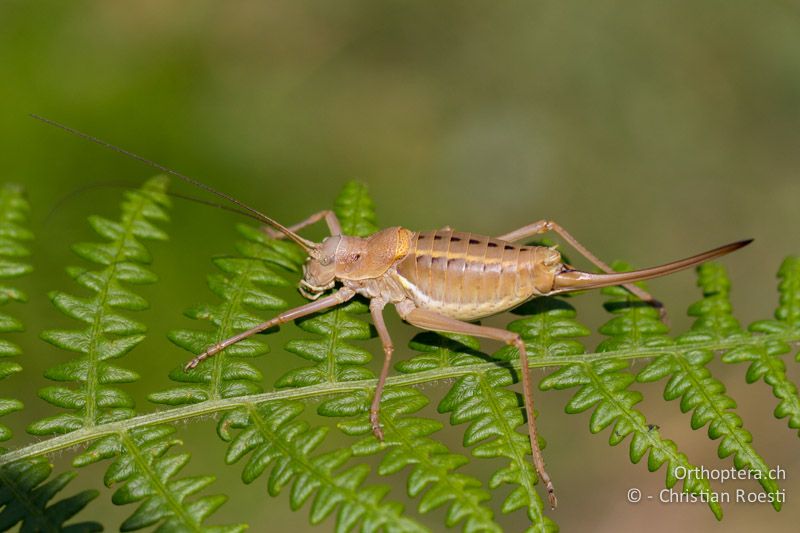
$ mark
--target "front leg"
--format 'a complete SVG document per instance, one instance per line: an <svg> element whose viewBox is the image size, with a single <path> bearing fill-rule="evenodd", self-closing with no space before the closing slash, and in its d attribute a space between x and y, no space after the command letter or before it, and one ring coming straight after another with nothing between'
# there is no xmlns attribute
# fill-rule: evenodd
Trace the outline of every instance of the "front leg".
<svg viewBox="0 0 800 533"><path fill-rule="evenodd" d="M384 354L384 361L370 409L370 421L373 433L378 440L382 442L384 437L379 418L380 402L387 377L390 370L390 364L394 348L383 318L383 310L386 304L381 298L375 298L370 301L370 310L374 325L378 333L382 343Z"/></svg>
<svg viewBox="0 0 800 533"><path fill-rule="evenodd" d="M331 235L341 235L341 225L335 213L331 210L324 210L313 214L307 218L287 228L295 234L300 230L313 224L323 219L325 220ZM264 226L263 231L270 237L274 239L279 239L286 238L284 234L270 227Z"/></svg>
<svg viewBox="0 0 800 533"><path fill-rule="evenodd" d="M194 358L185 365L184 370L188 372L206 359L211 357L228 347L238 342L267 329L313 313L332 307L349 300L355 295L355 291L344 286L338 291L324 298L286 311L269 320L214 345L201 354Z"/></svg>
<svg viewBox="0 0 800 533"><path fill-rule="evenodd" d="M613 273L614 271L610 266L601 260L591 252L562 227L554 221L543 219L498 237L499 239L511 242L519 241L525 239L551 231L555 232L583 256L602 271L606 273ZM666 319L666 312L662 303L657 300L648 292L633 284L625 284L621 285L630 292L644 301L659 309L662 319Z"/></svg>
<svg viewBox="0 0 800 533"><path fill-rule="evenodd" d="M525 344L518 334L503 329L481 326L465 322L441 315L429 310L418 308L408 300L396 305L399 315L410 324L427 330L465 334L502 341L515 347L518 351L520 358L523 393L533 463L538 474L547 491L549 503L553 509L557 506L557 499L554 491L554 487L549 475L546 471L543 456L538 441L538 435L535 421L531 379L529 375L529 366Z"/></svg>

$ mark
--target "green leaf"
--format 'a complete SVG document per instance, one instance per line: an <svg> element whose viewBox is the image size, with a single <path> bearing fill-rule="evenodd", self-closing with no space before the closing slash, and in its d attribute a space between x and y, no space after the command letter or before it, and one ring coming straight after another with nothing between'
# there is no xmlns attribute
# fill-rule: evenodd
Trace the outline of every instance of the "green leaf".
<svg viewBox="0 0 800 533"><path fill-rule="evenodd" d="M80 267L72 267L67 271L79 285L89 292L89 296L76 296L58 291L51 293L52 303L64 314L86 324L86 328L73 330L48 330L41 333L42 339L55 346L81 356L51 368L44 374L51 380L75 383L75 388L49 387L41 390L39 396L53 405L73 412L51 416L29 425L28 432L39 435L66 433L84 427L125 419L134 415L132 399L114 385L138 380L138 374L109 363L125 354L143 340L145 326L116 310L136 311L147 307L147 302L126 287L125 283L150 281L156 278L144 266L151 261L150 254L140 240L166 239L166 235L153 224L167 220L166 209L169 205L166 192L167 180L163 176L150 179L140 190L126 192L119 223L99 217L90 217L90 224L108 243L85 243L74 247L77 254L91 262L102 266L101 270L90 270Z"/></svg>
<svg viewBox="0 0 800 533"><path fill-rule="evenodd" d="M260 311L273 311L287 307L285 301L269 292L270 288L289 286L289 282L273 269L286 263L288 254L280 255L276 251L277 260L265 258L264 250L269 250L277 241L265 239L263 232L244 233L249 240L251 257L219 257L213 262L222 273L208 276L208 287L222 302L218 304L204 304L196 306L185 313L191 318L210 322L212 330L172 330L169 335L170 341L193 355L199 355L209 347L247 329L254 327L269 318ZM263 379L261 372L248 360L270 352L261 334L259 340L254 336L233 345L186 373L181 365L170 372L170 378L181 385L148 395L149 401L170 405L179 405L257 393L262 391L261 383Z"/></svg>
<svg viewBox="0 0 800 533"><path fill-rule="evenodd" d="M589 422L590 430L594 435L611 426L608 443L614 447L630 435L629 456L632 463L637 463L648 454L647 467L649 471L656 471L666 463L666 487L671 489L679 481L674 470L679 467L693 468L686 455L678 451L676 444L671 440L662 438L657 427L647 423L645 416L634 407L642 400L642 393L628 389L636 377L628 371L629 361L622 359L577 363L565 365L542 380L540 389L579 389L567 404L565 411L572 414L594 409ZM611 297L604 306L616 315L599 329L608 336L597 348L598 352L638 349L644 350L671 345L672 341L665 335L667 328L659 319L658 310L637 300L621 287L608 287L602 292ZM541 304L539 320L552 322L557 326L554 331L568 331L567 337L579 331L585 336L589 331L574 322L575 312L567 303ZM531 335L521 332L532 352L548 353L555 348L563 355L574 355L580 353L576 345L573 353L564 350L558 335L546 334L549 328L541 327L542 333ZM696 494L712 492L707 479L686 478L683 483L683 490ZM721 507L715 502L709 502L709 507L719 520L722 515Z"/></svg>
<svg viewBox="0 0 800 533"><path fill-rule="evenodd" d="M0 468L0 531L6 531L20 523L19 532L59 531L70 533L85 533L102 531L103 527L96 522L65 523L85 508L99 493L95 490L85 490L56 502L51 502L76 476L76 472L64 472L49 480L53 467L46 459L40 458L13 463Z"/></svg>
<svg viewBox="0 0 800 533"><path fill-rule="evenodd" d="M225 413L218 426L218 432L223 439L230 442L225 462L231 464L247 458L242 474L242 481L250 484L271 468L267 483L269 495L276 497L284 487L291 485L290 504L293 510L299 509L307 500L312 499L310 521L314 525L336 512L336 532L352 531L360 525L364 531L427 531L422 525L403 515L401 505L383 501L389 487L362 485L370 469L365 465L342 469L352 454L347 448L321 454L311 455L321 444L327 433L327 428L322 427L311 429L308 424L296 419L303 411L302 403L279 401L256 406L250 406Z"/></svg>
<svg viewBox="0 0 800 533"><path fill-rule="evenodd" d="M335 202L334 210L340 220L342 233L349 236L365 237L378 231L375 212L374 203L368 194L366 185L355 181L349 181L344 187Z"/></svg>
<svg viewBox="0 0 800 533"><path fill-rule="evenodd" d="M33 235L25 227L30 208L20 185L6 184L0 188L0 281L14 279L31 272L32 268L28 263L9 259L27 258L29 251L25 243L33 239ZM16 362L4 360L9 357L20 355L21 349L14 343L4 338L0 342L0 381L21 371L22 367ZM0 305L6 305L13 302L27 302L25 293L11 286L0 284ZM0 313L0 334L24 331L22 323L13 317L4 313ZM0 417L23 409L22 401L10 398L0 398ZM12 438L12 431L6 426L0 423L0 443Z"/></svg>
<svg viewBox="0 0 800 533"><path fill-rule="evenodd" d="M530 445L528 436L517 432L517 428L526 426L522 411L522 396L507 388L517 382L517 373L507 368L500 367L490 370L477 371L457 379L438 406L438 412L449 413L452 425L467 423L463 440L465 447L472 447L473 457L490 459L503 458L509 462L493 473L488 482L489 488L496 489L508 483L513 486L511 493L507 495L502 505L502 512L509 513L524 507L534 531L555 531L558 527L544 514L544 505L535 488L537 477L530 460ZM421 353L397 365L402 372L414 373L452 367L468 367L491 359L486 355L477 351L478 343L470 337L458 335L442 335L426 332L413 337L410 346ZM478 508L464 526L469 531L474 523L482 523L488 530L494 527L491 515L478 506L482 501L482 490L468 489L464 503ZM463 505L450 510L456 516L460 516Z"/></svg>
<svg viewBox="0 0 800 533"><path fill-rule="evenodd" d="M176 479L176 475L189 461L190 455L169 453L172 447L181 443L174 436L174 429L165 425L124 431L97 441L86 451L75 458L73 465L81 467L107 459L114 459L106 471L105 484L109 487L116 484L123 484L113 493L112 500L117 506L141 502L135 512L121 524L120 531L133 531L157 525L159 531L188 531L240 532L247 528L244 524L225 526L204 526L203 522L228 499L224 495L202 496L193 500L186 500L214 482L214 476L195 476Z"/></svg>
<svg viewBox="0 0 800 533"><path fill-rule="evenodd" d="M749 384L761 380L771 387L773 393L780 401L774 411L775 418L787 418L788 427L800 431L800 398L797 387L787 376L786 366L781 356L791 351L791 344L782 340L772 340L767 342L740 346L732 349L725 353L722 358L727 363L750 362L745 378ZM785 333L795 333L800 331L800 257L787 257L779 268L779 306L775 313L775 320L766 320L754 322L748 328L751 332L764 334ZM795 359L800 362L800 352Z"/></svg>
<svg viewBox="0 0 800 533"><path fill-rule="evenodd" d="M493 511L483 503L491 498L489 493L482 489L480 481L475 477L454 471L470 461L467 457L451 453L445 445L430 436L442 429L442 423L414 415L430 402L421 392L411 388L388 388L382 397L380 418L385 440L380 443L373 435L369 419L366 396L361 409L362 415L339 423L339 427L348 435L364 437L350 447L356 457L383 453L378 473L385 476L395 474L410 465L407 488L410 497L421 496L418 506L419 512L424 513L448 504L445 522L448 527L453 527L465 519L464 531L501 531L500 526L493 521Z"/></svg>

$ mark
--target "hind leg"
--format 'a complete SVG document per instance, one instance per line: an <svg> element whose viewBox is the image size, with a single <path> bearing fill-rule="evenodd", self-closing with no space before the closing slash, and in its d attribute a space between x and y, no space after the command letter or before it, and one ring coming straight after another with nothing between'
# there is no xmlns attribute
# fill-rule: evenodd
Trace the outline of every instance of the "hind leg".
<svg viewBox="0 0 800 533"><path fill-rule="evenodd" d="M552 231L561 237L577 251L603 272L610 273L614 272L609 265L601 260L591 252L561 226L554 221L543 219L498 237L499 239L514 242ZM648 292L633 284L624 284L623 287L636 296L659 309L662 319L666 319L666 312L662 303L657 300Z"/></svg>
<svg viewBox="0 0 800 533"><path fill-rule="evenodd" d="M538 437L534 413L532 389L526 347L518 334L502 329L475 325L441 315L432 311L418 308L408 302L403 302L396 307L400 316L409 323L423 329L435 331L459 333L497 340L513 346L519 351L523 392L533 463L539 477L546 489L551 507L555 508L557 504L554 487L549 475L546 471L543 456L538 443Z"/></svg>

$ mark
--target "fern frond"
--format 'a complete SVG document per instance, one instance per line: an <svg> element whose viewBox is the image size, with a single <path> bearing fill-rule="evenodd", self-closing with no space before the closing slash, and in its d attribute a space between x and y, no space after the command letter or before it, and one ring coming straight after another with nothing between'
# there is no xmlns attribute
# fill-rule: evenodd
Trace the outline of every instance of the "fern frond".
<svg viewBox="0 0 800 533"><path fill-rule="evenodd" d="M345 305L295 321L300 329L317 337L292 340L287 343L285 350L313 363L309 366L298 367L281 376L276 383L277 388L292 388L363 380L375 377L373 372L364 366L372 360L371 353L351 341L368 340L375 335L372 326L357 315L368 313L368 306L359 298ZM376 231L374 206L363 184L351 181L344 186L335 203L334 210L341 224L343 235L366 236ZM393 525L392 513L398 513L403 507L395 503L380 504L386 508L378 512L351 500L345 505L337 516L337 531L349 531L363 513L370 513L370 517L364 520L362 529L369 531L382 526L392 530L417 530L423 527L415 523ZM367 390L360 390L322 401L317 409L319 414L330 417L356 417L360 422L366 415L370 396ZM316 523L332 512L337 502L345 496L325 496L321 504L319 495L312 507L311 522ZM370 470L365 464L349 469L347 475L360 483ZM360 490L373 494L373 506L383 498L388 491L386 487L374 486ZM334 458L333 468L340 468L353 452L341 449L338 454L327 454ZM327 494L326 489L321 489L320 494ZM345 426L353 421L342 422Z"/></svg>
<svg viewBox="0 0 800 533"><path fill-rule="evenodd" d="M75 472L65 472L49 480L53 467L45 458L40 457L4 465L0 470L0 531L5 531L20 523L19 532L53 531L82 532L102 531L102 526L94 522L85 522L68 525L64 524L80 511L99 494L95 490L87 490L54 502L57 495L75 476ZM20 186L5 183L0 190L0 279L3 283L0 287L0 306L12 302L26 302L28 297L21 291L5 284L5 280L14 279L31 272L32 266L23 260L31 254L25 243L33 239L33 234L25 227L30 207ZM18 332L24 329L20 322L7 314L0 314L0 333ZM0 359L21 354L21 350L16 344L5 339L0 339ZM0 398L0 416L22 409L22 402L14 399ZM20 371L22 367L15 362L0 360L0 380ZM8 440L11 436L10 430L0 423L0 441Z"/></svg>
<svg viewBox="0 0 800 533"><path fill-rule="evenodd" d="M276 387L298 387L372 378L374 374L364 366L373 358L367 350L347 342L353 340L367 340L374 336L370 324L356 316L365 314L369 310L362 300L357 299L345 305L295 321L302 330L317 336L319 338L292 340L287 343L286 350L314 363L310 366L301 367L288 372L277 380ZM345 235L364 237L376 231L374 206L363 184L353 181L346 183L335 202L335 211ZM322 413L327 409L324 402L318 410Z"/></svg>
<svg viewBox="0 0 800 533"><path fill-rule="evenodd" d="M759 344L734 348L723 355L722 360L728 363L750 362L746 375L747 383L753 383L761 379L772 388L773 393L780 401L773 413L776 418L788 418L788 426L793 429L800 429L800 398L797 387L787 376L785 363L780 356L791 351L791 346L786 342L778 340ZM774 333L790 333L800 331L800 257L788 257L781 265L778 275L781 280L779 284L780 304L776 311L774 320L756 321L748 327L751 332L767 334ZM800 361L800 352L795 359Z"/></svg>
<svg viewBox="0 0 800 533"><path fill-rule="evenodd" d="M68 270L77 283L93 294L85 298L58 292L52 293L51 298L56 307L67 315L87 324L83 330L47 330L41 336L56 347L81 354L78 358L49 369L45 375L52 380L77 382L77 388L49 387L42 389L38 395L52 404L70 410L34 423L29 428L30 433L43 434L78 432L131 418L135 415L133 400L126 392L112 385L134 381L139 377L133 372L108 362L129 352L144 339L145 327L118 311L145 309L149 303L129 289L128 285L155 282L156 276L145 266L151 262L150 253L141 241L151 239L166 240L166 234L155 224L167 220L166 177L150 179L141 189L127 193L119 223L98 216L90 217L91 226L108 242L78 244L72 248L81 257L102 267L98 270L72 268ZM77 467L114 457L106 475L106 483L128 482L116 491L112 501L119 505L145 500L135 513L122 524L122 530L134 530L161 522L160 531L202 530L201 524L226 498L218 496L204 497L188 503L185 499L214 481L212 476L188 478L175 481L171 479L189 459L189 454L164 455L178 441L170 437L174 429L158 426L128 430L120 423L111 434L96 442L72 463ZM240 531L244 526L206 528L212 531Z"/></svg>
<svg viewBox="0 0 800 533"><path fill-rule="evenodd" d="M5 284L6 280L14 279L31 272L32 266L23 261L30 253L25 243L33 238L32 233L25 227L30 207L20 186L7 184L0 188L0 282L0 305L5 305L10 302L23 302L28 300L24 292ZM19 346L3 337L0 341L0 381L22 370L21 364L6 359L21 354ZM23 325L16 319L4 313L0 313L0 334L23 331ZM0 398L0 417L23 408L22 402L12 398ZM11 438L11 429L0 423L0 443Z"/></svg>
<svg viewBox="0 0 800 533"><path fill-rule="evenodd" d="M388 487L367 482L370 471L363 458L375 455L380 476L403 476L421 514L438 508L447 526L470 531L499 531L490 499L501 490L503 513L525 509L533 531L553 531L558 527L546 517L538 494L525 423L524 403L514 390L520 378L517 351L506 346L491 357L481 352L475 339L459 335L419 334L409 343L416 356L395 364L401 375L390 375L382 401L383 443L374 439L367 412L377 381L368 364L373 356L361 342L375 337L363 299L295 322L304 338L288 341L287 350L310 362L277 378L278 391L262 392L262 375L249 358L268 352L265 336L239 343L187 375L177 368L170 377L179 384L150 398L173 407L136 416L132 401L117 384L137 378L133 372L109 364L141 343L144 328L122 312L144 308L148 303L129 289L129 281L152 282L156 278L145 266L150 257L141 240L161 234L155 224L164 217L141 216L146 225L134 223L128 209L119 223L93 217L91 223L107 242L74 247L79 255L101 265L98 270L69 269L76 281L91 293L86 299L54 292L53 300L67 315L87 323L85 330L48 331L44 336L52 343L80 355L47 374L75 384L43 389L41 396L68 410L63 416L33 424L34 431L63 434L0 455L0 526L36 529L97 530L97 523L65 524L96 495L89 490L55 504L51 499L75 474L66 473L47 481L51 468L41 456L87 443L91 446L72 462L78 467L109 459L105 483L115 487L113 503L137 505L121 529L153 528L162 531L240 531L244 525L205 525L226 496L203 494L214 477L178 475L190 456L176 448L174 423L217 413L223 415L216 432L229 443L226 462L243 462L242 479L249 484L264 475L270 495L286 490L293 510L309 504L311 523L335 522L337 531L422 531L426 529L390 498ZM668 378L666 399L681 398L681 410L692 412L692 428L708 425L710 438L719 440L719 456L731 456L735 466L760 471L765 491L779 492L735 410L736 404L706 366L718 351L726 362L748 361L748 381L765 380L779 399L776 417L787 416L790 428L800 427L800 401L780 356L800 337L800 259L789 259L781 269L781 303L774 320L757 322L745 332L730 312L729 282L722 269L710 264L699 269L703 298L688 309L697 318L691 330L673 340L653 309L633 303L626 291L606 289L613 318L600 329L607 337L594 353L587 353L580 338L589 333L566 302L550 298L534 300L514 312L524 315L507 326L525 339L532 368L558 367L539 387L577 390L566 412L592 411L589 429L595 433L612 426L609 442L614 446L630 435L630 458L636 464L647 454L650 471L666 466L666 487L678 485L677 467L694 470L685 455L636 409L642 395L630 388L633 382ZM257 323L288 304L270 292L295 278L306 256L294 243L273 240L256 227L241 225L237 256L214 259L218 271L207 282L218 301L188 310L189 317L210 322L209 327L172 332L172 341L192 353ZM376 230L374 209L363 185L348 183L335 205L345 234L366 235ZM430 399L420 385L455 382L437 409L464 427L464 441L472 456L458 455L441 442L441 422L421 416ZM318 397L318 414L337 418L338 427L352 439L344 444L324 442L329 429L302 422L303 402ZM474 456L499 460L485 487L463 468ZM709 481L689 475L682 486L685 492L710 494ZM652 359L636 377L630 372L630 362ZM128 205L142 195L151 200L150 192L129 195ZM0 257L6 248L0 218ZM27 516L20 514L18 500L21 493ZM720 517L719 505L710 500L711 510ZM153 202L162 215L165 203Z"/></svg>
<svg viewBox="0 0 800 533"><path fill-rule="evenodd" d="M381 401L381 422L384 433L384 442L380 442L374 437L368 415L364 414L354 419L338 423L339 427L350 436L366 436L351 446L355 456L366 456L385 452L378 470L379 475L389 475L397 473L411 465L407 486L409 496L416 497L422 494L417 508L421 514L448 504L445 525L452 527L465 520L463 530L468 532L487 531L502 531L494 520L492 510L482 503L490 498L490 494L481 488L481 482L475 477L454 471L470 461L465 456L453 453L442 443L430 437L444 427L439 421L413 416L430 402L422 393L413 388L399 387L386 389Z"/></svg>
<svg viewBox="0 0 800 533"><path fill-rule="evenodd" d="M739 469L751 469L761 471L760 483L767 493L778 491L778 485L769 478L769 467L751 445L752 435L743 426L743 421L735 411L736 402L726 394L725 386L711 374L706 365L714 358L713 351L706 349L695 349L686 354L669 352L656 358L638 374L637 379L642 382L652 382L669 377L663 396L667 400L681 399L680 406L682 412L692 411L691 426L695 430L709 424L708 435L712 440L721 439L718 448L718 457L724 458L732 455L735 467ZM703 298L689 307L689 315L697 317L689 332L678 337L676 345L699 344L714 340L743 338L746 334L732 315L729 294L730 283L723 267L712 262L698 267L698 283L703 293ZM773 504L778 510L781 504L776 500ZM648 312L641 309L635 312L644 313Z"/></svg>
<svg viewBox="0 0 800 533"><path fill-rule="evenodd" d="M209 485L215 480L215 476L196 476L177 479L172 479L190 460L189 454L167 454L170 448L182 442L174 437L174 428L167 426L156 426L125 431L98 441L85 452L76 457L73 464L80 467L106 459L114 459L107 470L104 479L106 486L123 483L114 493L112 500L116 505L122 505L141 502L137 510L119 526L121 531L133 531L157 524L160 532L179 531L238 532L247 528L242 524L227 526L204 526L203 522L228 499L223 495L206 496L190 501L185 500Z"/></svg>
<svg viewBox="0 0 800 533"><path fill-rule="evenodd" d="M210 346L263 322L265 318L253 313L268 310L273 311L285 308L287 302L267 291L271 287L285 287L290 283L269 266L276 264L297 269L296 257L283 253L285 248L273 248L274 241L268 242L263 232L253 231L245 225L240 228L248 241L237 246L256 257L218 257L213 261L222 273L209 276L208 286L222 302L216 305L206 304L198 305L186 311L186 315L192 319L209 321L214 326L213 330L178 330L170 332L169 337L172 342L194 355L198 355ZM151 394L147 397L155 403L178 405L259 393L263 379L261 372L247 360L268 353L270 347L264 342L252 337L235 344L196 368L185 373L182 365L170 372L169 377L182 385L167 390Z"/></svg>
<svg viewBox="0 0 800 533"><path fill-rule="evenodd" d="M544 506L535 488L537 477L529 458L530 446L527 436L516 431L525 424L520 395L506 388L517 382L517 374L513 369L493 366L488 368L484 367L458 379L438 405L438 412L449 413L452 425L467 423L463 440L465 447L473 446L472 456L491 459L500 458L508 460L508 464L493 474L488 484L492 490L509 483L515 487L503 502L502 512L509 513L525 507L534 531L557 531L557 526L544 514ZM418 334L411 342L409 347L422 353L409 360L398 363L397 368L402 372L409 374L456 367L467 367L482 363L491 358L479 351L479 342L470 336L429 333ZM482 508L483 492L475 485L467 493L463 503L475 508L475 513L466 524L467 528L483 523L487 528L495 527L491 521L491 515ZM464 481L464 490L474 484L467 477ZM455 510L460 512L463 507L459 505Z"/></svg>
<svg viewBox="0 0 800 533"><path fill-rule="evenodd" d="M403 515L401 504L382 502L389 489L384 486L361 486L370 470L366 464L340 470L352 453L346 448L313 456L312 452L321 444L328 431L325 427L309 428L308 424L295 419L303 410L303 404L296 402L273 402L256 406L252 405L226 413L218 425L218 432L224 440L231 441L225 461L232 464L249 455L241 476L244 482L251 483L272 466L268 482L268 492L274 496L291 482L290 503L293 510L298 509L313 495L310 513L311 524L318 524L336 511L336 532L350 531L360 525L362 531L427 531L423 526ZM235 436L231 429L241 429Z"/></svg>
<svg viewBox="0 0 800 533"><path fill-rule="evenodd" d="M441 424L432 420L407 416L421 409L428 401L423 395L410 388L385 390L381 404L381 421L385 438L382 444L373 436L367 413L370 396L365 390L323 401L317 411L326 416L356 416L350 420L340 422L339 427L347 434L354 436L369 435L350 447L356 456L369 455L385 452L378 474L387 475L397 473L410 464L414 464L408 483L408 494L414 498L424 492L419 503L419 511L425 512L449 503L447 523L451 526L466 518L465 529L469 531L498 530L490 510L480 504L490 496L480 489L480 481L470 476L455 474L451 472L468 461L465 457L450 453L445 446L426 437L441 428ZM368 306L358 299L344 306L295 322L303 330L320 338L293 340L286 344L286 350L315 363L288 372L277 381L276 387L299 387L374 378L373 372L364 366L373 358L368 351L347 341L367 340L374 336L370 324L358 317L368 311ZM335 203L335 210L345 235L366 236L378 230L373 204L362 184L350 181L342 190Z"/></svg>
<svg viewBox="0 0 800 533"><path fill-rule="evenodd" d="M347 182L335 201L334 210L341 224L342 234L350 236L365 237L378 231L377 220L374 204L368 193L365 185L356 181Z"/></svg>
<svg viewBox="0 0 800 533"><path fill-rule="evenodd" d="M145 326L120 313L119 310L143 310L148 303L125 285L155 282L156 277L145 265L151 262L150 253L141 241L153 239L164 240L167 235L154 223L168 220L165 208L170 204L165 194L166 178L158 177L150 180L140 190L127 192L119 223L96 215L89 219L92 226L107 242L78 244L72 247L75 253L88 261L101 266L100 270L72 267L67 270L77 283L92 294L87 298L56 291L50 294L51 301L64 314L86 324L85 329L49 330L42 332L42 338L53 346L82 355L51 368L44 375L53 381L77 383L77 388L53 386L40 389L39 396L53 405L71 411L49 417L30 425L28 431L39 436L69 432L80 428L128 418L134 415L132 398L122 390L110 385L135 381L140 377L135 372L108 362L126 354L144 339Z"/></svg>
<svg viewBox="0 0 800 533"><path fill-rule="evenodd" d="M368 307L359 298L345 305L295 321L302 330L317 336L317 338L292 340L287 343L286 350L314 363L310 366L296 368L283 375L276 383L276 387L297 387L373 378L373 372L364 366L371 361L372 355L366 350L347 341L367 340L374 336L370 324L358 317L368 311ZM336 200L334 209L341 224L343 234L364 237L376 231L374 206L363 184L351 180L345 185ZM362 405L366 393L352 396L353 405ZM342 416L328 413L328 404L324 402L318 407L318 412L332 416ZM337 404L341 404L343 400L337 399Z"/></svg>
<svg viewBox="0 0 800 533"><path fill-rule="evenodd" d="M643 399L641 392L629 390L636 377L628 371L630 362L624 360L591 362L566 365L548 376L539 384L542 390L581 387L565 407L566 413L578 413L594 408L589 425L593 434L613 425L608 444L615 446L631 435L629 456L632 463L638 463L646 454L648 471L655 472L666 463L666 487L670 489L679 481L675 468L682 467L690 470L695 468L672 440L662 438L657 427L648 423L644 415L634 407ZM597 352L630 348L663 346L671 342L664 334L668 328L658 319L658 311L650 306L630 301L629 293L620 287L609 287L602 291L612 297L605 307L617 315L600 328L601 333L611 336L600 343ZM580 349L574 345L570 347L559 342L578 333L585 335L588 331L574 320L576 315L574 309L566 303L554 304L540 298L541 313L529 332L519 331L526 340L531 338L534 350L538 342L541 354L553 346L567 356ZM687 476L683 481L683 490L695 494L711 494L711 488L708 479ZM717 518L721 520L722 512L720 505L707 495L708 505Z"/></svg>
<svg viewBox="0 0 800 533"><path fill-rule="evenodd" d="M53 468L49 461L42 457L3 466L0 470L0 531L6 531L21 522L19 532L30 533L44 531L57 531L71 533L85 533L102 531L103 527L97 522L84 522L66 525L65 523L78 513L100 494L95 490L85 490L52 504L51 500L77 475L73 472L65 472L47 481Z"/></svg>
<svg viewBox="0 0 800 533"><path fill-rule="evenodd" d="M277 380L276 387L299 387L327 383L368 379L375 376L371 370L364 367L372 358L370 352L347 341L355 340L369 340L373 335L370 324L357 316L368 312L368 306L358 299L343 306L296 321L298 328L322 338L290 340L286 345L286 350L314 363L310 366L300 367L287 372ZM320 405L320 412L325 411L325 403Z"/></svg>

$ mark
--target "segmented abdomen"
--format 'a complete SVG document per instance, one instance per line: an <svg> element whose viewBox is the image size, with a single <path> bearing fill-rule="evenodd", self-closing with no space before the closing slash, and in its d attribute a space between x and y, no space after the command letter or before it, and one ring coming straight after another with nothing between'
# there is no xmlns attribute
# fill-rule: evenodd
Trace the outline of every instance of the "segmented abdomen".
<svg viewBox="0 0 800 533"><path fill-rule="evenodd" d="M510 308L540 293L536 288L537 276L536 265L559 254L548 247L520 246L490 237L468 233L439 230L415 233L409 254L397 264L397 274L417 305L448 316L464 320L471 320L494 314Z"/></svg>

